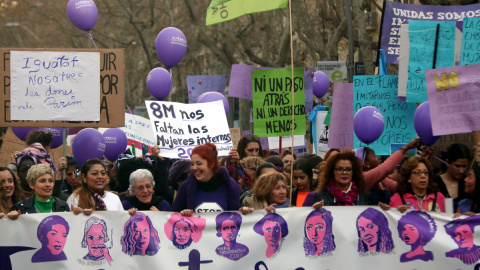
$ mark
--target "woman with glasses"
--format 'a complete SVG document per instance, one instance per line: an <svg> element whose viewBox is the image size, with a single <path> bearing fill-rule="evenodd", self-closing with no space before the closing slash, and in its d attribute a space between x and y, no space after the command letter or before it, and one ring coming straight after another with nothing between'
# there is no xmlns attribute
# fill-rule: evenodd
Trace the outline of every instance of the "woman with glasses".
<svg viewBox="0 0 480 270"><path fill-rule="evenodd" d="M445 197L442 193L438 192L433 181L433 172L432 167L429 161L420 157L412 157L406 162L402 166L400 170L400 177L397 186L397 192L391 198L390 207L395 207L403 213L408 209L413 209L429 211L445 212Z"/></svg>
<svg viewBox="0 0 480 270"><path fill-rule="evenodd" d="M243 167L241 166L240 161L246 157L263 157L263 151L261 145L260 138L252 134L248 134L241 137L239 141L236 149L232 149L229 153L229 156L226 162L226 166L228 170L229 175L239 184L244 193L248 188L249 179Z"/></svg>
<svg viewBox="0 0 480 270"><path fill-rule="evenodd" d="M355 155L353 151L349 150L344 150L339 153L329 158L324 165L322 171L323 173L320 180L320 184L317 189L317 193L310 192L305 199L303 206L312 206L318 210L324 205L327 206L334 206L371 205L372 201L369 194L366 189L359 159Z"/></svg>
<svg viewBox="0 0 480 270"><path fill-rule="evenodd" d="M123 211L124 209L118 196L110 191L106 191L105 188L107 184L107 174L106 169L101 160L97 159L90 159L83 164L81 168L81 173L82 185L69 196L67 203L74 214L77 215L81 212L89 216L94 211L98 210L117 211Z"/></svg>
<svg viewBox="0 0 480 270"><path fill-rule="evenodd" d="M130 174L129 183L130 181L129 192L134 196L129 196L122 203L124 209L128 211L130 215L134 215L137 210L144 211L170 211L171 207L169 203L161 197L154 196L154 190L155 182L152 174L149 170L145 169L139 169Z"/></svg>

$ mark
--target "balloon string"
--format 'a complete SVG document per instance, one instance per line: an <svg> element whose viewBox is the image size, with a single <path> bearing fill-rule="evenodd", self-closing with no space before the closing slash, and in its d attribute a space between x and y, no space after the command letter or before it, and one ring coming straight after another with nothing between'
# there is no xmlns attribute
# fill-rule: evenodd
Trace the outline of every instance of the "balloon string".
<svg viewBox="0 0 480 270"><path fill-rule="evenodd" d="M93 38L90 32L89 31L87 37L92 41L95 48L97 48L97 47Z"/></svg>
<svg viewBox="0 0 480 270"><path fill-rule="evenodd" d="M125 105L126 105L128 110L132 116L135 121L135 123L137 123L137 119L136 121L134 114L131 110L126 102L125 101Z"/></svg>

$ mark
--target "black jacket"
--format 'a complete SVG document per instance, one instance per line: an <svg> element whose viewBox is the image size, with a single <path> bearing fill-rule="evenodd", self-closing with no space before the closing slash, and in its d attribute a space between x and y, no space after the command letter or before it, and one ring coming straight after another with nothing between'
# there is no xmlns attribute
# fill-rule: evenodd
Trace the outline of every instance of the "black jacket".
<svg viewBox="0 0 480 270"><path fill-rule="evenodd" d="M27 214L25 213L32 214L37 213L34 203L34 196L36 195L34 195L16 203L12 209L13 210L20 210L22 215L23 214ZM65 202L61 200L56 197L52 197L54 198L54 200L52 208L52 212L69 212L70 210L66 202Z"/></svg>

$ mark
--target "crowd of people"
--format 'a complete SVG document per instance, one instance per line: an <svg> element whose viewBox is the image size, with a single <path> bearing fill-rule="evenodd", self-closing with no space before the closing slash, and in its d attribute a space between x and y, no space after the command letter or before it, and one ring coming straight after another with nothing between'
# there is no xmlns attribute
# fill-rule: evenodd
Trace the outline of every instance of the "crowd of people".
<svg viewBox="0 0 480 270"><path fill-rule="evenodd" d="M312 207L319 211L326 206L380 205L385 211L393 207L404 213L407 209L445 212L451 197L456 218L463 214L471 216L480 212L480 187L476 184L480 171L473 161L472 152L467 146L457 143L450 145L442 158L442 168L434 169L431 163L432 151L418 139L413 140L382 161L368 146L357 149L330 149L323 159L313 153L298 157L288 149L278 153L263 149L258 137L250 134L242 136L236 148L230 151L229 156L220 159L215 144L209 143L195 147L191 153L191 160L175 160L162 157L158 146L152 147L152 152L142 157L136 157L127 150L114 161L103 159L90 159L79 167L72 156L62 157L55 163L48 155L53 134L38 130L30 133L26 140L27 147L14 155L15 163L0 166L0 218L5 216L14 220L22 214L61 212L90 215L94 211L127 211L133 217L137 211L169 211L178 212L185 222L196 212L237 211L247 214L255 210L265 209L269 213L274 213L275 209L290 207ZM408 157L410 149L423 149L422 154ZM313 253L317 252L314 243L310 243Z"/></svg>

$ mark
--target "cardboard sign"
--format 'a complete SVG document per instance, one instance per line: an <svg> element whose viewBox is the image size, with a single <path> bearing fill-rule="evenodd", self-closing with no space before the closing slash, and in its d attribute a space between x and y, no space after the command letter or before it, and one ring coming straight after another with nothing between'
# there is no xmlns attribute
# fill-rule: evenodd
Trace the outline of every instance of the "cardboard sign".
<svg viewBox="0 0 480 270"><path fill-rule="evenodd" d="M27 126L34 127L120 127L124 126L125 83L124 78L124 49L58 49L54 51L75 52L100 52L100 79L99 83L100 87L99 99L100 121L42 121L20 120L12 120L11 115L11 79L10 64L11 56L10 51L50 51L43 49L24 49L0 48L1 65L0 68L0 77L2 88L0 91L0 126L9 127L23 127Z"/></svg>
<svg viewBox="0 0 480 270"><path fill-rule="evenodd" d="M448 68L428 70L425 72L427 80L428 94L433 135L442 135L471 132L480 130L480 80L478 76L478 71L480 64L475 65L461 66Z"/></svg>
<svg viewBox="0 0 480 270"><path fill-rule="evenodd" d="M239 128L229 128L232 140L233 147L237 149L238 143L242 135L241 133L241 129Z"/></svg>
<svg viewBox="0 0 480 270"><path fill-rule="evenodd" d="M191 152L195 146L201 145L210 142L217 146L218 156L227 156L229 152L233 147L232 140L224 111L223 102L219 101L203 103L187 104L172 102L150 101L145 101L155 139L155 145L160 145L162 156L172 158L189 159Z"/></svg>
<svg viewBox="0 0 480 270"><path fill-rule="evenodd" d="M288 69L268 69L252 71L253 107L254 130L255 134L262 137L283 136L292 134L292 128L294 131L294 135L305 135L305 115L304 80L304 72L302 68L296 68L294 72L294 81L292 83L292 70ZM294 91L295 103L293 104L292 95L292 90ZM295 114L295 123L292 123L292 114ZM292 112L292 104L295 105Z"/></svg>

